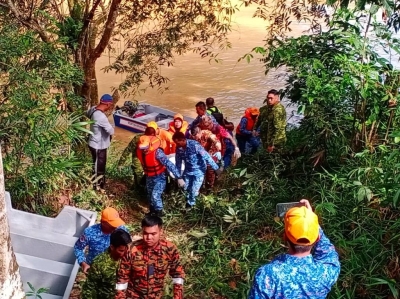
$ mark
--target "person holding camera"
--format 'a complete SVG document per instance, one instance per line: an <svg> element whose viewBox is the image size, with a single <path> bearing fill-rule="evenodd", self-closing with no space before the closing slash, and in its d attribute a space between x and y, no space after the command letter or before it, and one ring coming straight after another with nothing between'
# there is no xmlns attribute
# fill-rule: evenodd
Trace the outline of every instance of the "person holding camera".
<svg viewBox="0 0 400 299"><path fill-rule="evenodd" d="M318 216L314 213L308 200L303 199L299 202L304 205L295 207L288 210L284 217L285 230L284 239L288 246L288 253L277 256L270 263L263 266L257 270L251 290L248 299L261 299L272 298L276 299L285 298L296 298L319 299L326 298L331 288L336 282L338 278L340 270L339 258L334 246L325 235L318 222Z"/></svg>

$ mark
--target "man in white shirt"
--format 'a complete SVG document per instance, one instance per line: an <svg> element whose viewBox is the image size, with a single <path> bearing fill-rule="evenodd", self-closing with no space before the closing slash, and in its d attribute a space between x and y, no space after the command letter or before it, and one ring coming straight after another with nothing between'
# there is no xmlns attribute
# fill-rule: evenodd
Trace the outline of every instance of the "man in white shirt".
<svg viewBox="0 0 400 299"><path fill-rule="evenodd" d="M99 104L89 109L86 114L93 122L90 127L92 133L89 137L88 145L92 156L93 164L93 186L96 191L98 186L102 189L104 189L105 183L105 174L107 155L107 150L111 142L111 137L114 133L114 128L110 123L105 113L113 108L113 100L112 96L108 94L104 94L101 98Z"/></svg>

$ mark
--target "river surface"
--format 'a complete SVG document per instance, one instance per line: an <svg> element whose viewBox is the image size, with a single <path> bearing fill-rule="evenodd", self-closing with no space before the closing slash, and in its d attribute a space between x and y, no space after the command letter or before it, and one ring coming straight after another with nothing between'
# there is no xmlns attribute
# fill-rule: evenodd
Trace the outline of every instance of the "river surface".
<svg viewBox="0 0 400 299"><path fill-rule="evenodd" d="M233 29L229 35L229 39L232 45L231 49L221 52L218 57L222 59L222 63L209 62L209 58L202 59L198 54L188 53L182 56L177 56L174 65L170 67L163 67L162 73L170 79L167 91L161 93L156 89L150 89L134 98L139 101L159 106L195 118L195 104L199 101L204 101L208 97L214 97L216 106L221 109L227 118L237 124L247 107L253 106L258 107L262 106L268 90L273 88L278 89L284 87L284 70L271 71L265 76L265 68L262 62L256 57L248 63L244 60L238 62L239 58L257 46L263 46L267 23L260 19L252 18L256 7L250 6L246 8L243 5L233 18ZM109 57L106 53L96 63L99 88L99 95L106 93L112 93L111 88L119 85L123 79L123 75L111 73L105 73L100 69L109 64ZM115 138L123 144L129 142L134 133L116 127ZM292 27L292 36L299 36L308 28L307 24L298 24ZM285 103L288 119L297 109ZM133 99L128 97L123 99L117 104L122 105L125 100Z"/></svg>

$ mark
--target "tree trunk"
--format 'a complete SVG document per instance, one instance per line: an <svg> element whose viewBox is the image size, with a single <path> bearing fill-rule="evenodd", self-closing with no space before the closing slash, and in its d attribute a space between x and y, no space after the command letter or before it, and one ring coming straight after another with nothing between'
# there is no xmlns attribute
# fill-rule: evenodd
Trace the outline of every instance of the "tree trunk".
<svg viewBox="0 0 400 299"><path fill-rule="evenodd" d="M99 100L98 89L96 73L95 64L96 61L85 61L87 62L83 65L84 73L84 83L82 86L80 96L84 97L86 100L86 104L91 104L88 106L93 106L98 104Z"/></svg>
<svg viewBox="0 0 400 299"><path fill-rule="evenodd" d="M101 0L96 0L85 18L78 42L78 47L75 53L75 62L82 67L84 74L84 82L79 91L79 95L85 98L85 106L92 106L98 104L99 100L98 89L95 66L97 60L104 51L109 43L115 27L117 17L118 17L120 6L122 0L112 0L104 27L104 31L102 34L96 47L95 45L97 34L97 28L98 24L92 23L96 10L100 4Z"/></svg>
<svg viewBox="0 0 400 299"><path fill-rule="evenodd" d="M1 229L0 236L0 299L18 299L25 298L25 293L23 292L22 283L16 258L11 245L10 233L8 223L6 209L5 196L4 177L1 153L1 147L0 150L0 225Z"/></svg>

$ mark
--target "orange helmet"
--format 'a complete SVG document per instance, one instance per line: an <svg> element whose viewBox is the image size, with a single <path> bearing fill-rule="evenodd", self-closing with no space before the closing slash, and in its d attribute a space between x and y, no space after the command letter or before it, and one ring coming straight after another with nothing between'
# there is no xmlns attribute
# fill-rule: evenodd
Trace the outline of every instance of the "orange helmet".
<svg viewBox="0 0 400 299"><path fill-rule="evenodd" d="M175 113L174 120L176 119L179 119L183 121L183 117L182 114L178 113L176 115Z"/></svg>
<svg viewBox="0 0 400 299"><path fill-rule="evenodd" d="M150 127L155 129L156 131L158 128L158 126L156 122L154 121L149 121L151 122L147 123L147 127Z"/></svg>

